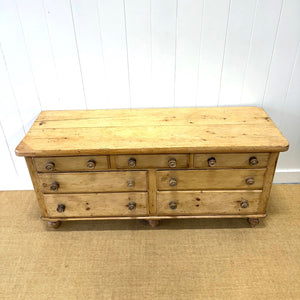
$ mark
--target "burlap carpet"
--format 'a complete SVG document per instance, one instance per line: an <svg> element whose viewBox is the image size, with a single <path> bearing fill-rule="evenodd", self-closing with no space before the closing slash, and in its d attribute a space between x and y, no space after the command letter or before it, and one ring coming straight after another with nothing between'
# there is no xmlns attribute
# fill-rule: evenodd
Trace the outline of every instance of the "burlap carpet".
<svg viewBox="0 0 300 300"><path fill-rule="evenodd" d="M300 185L274 185L272 191L267 218L257 228L251 229L243 219L165 220L159 227L152 229L137 221L100 221L66 222L57 230L49 230L39 218L39 212L33 191L0 192L0 299L234 299L300 299L300 226Z"/></svg>

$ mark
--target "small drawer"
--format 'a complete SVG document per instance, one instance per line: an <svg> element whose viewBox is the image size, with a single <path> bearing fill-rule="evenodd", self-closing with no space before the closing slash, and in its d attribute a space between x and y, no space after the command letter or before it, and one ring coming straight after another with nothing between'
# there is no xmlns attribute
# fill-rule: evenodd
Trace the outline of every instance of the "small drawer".
<svg viewBox="0 0 300 300"><path fill-rule="evenodd" d="M216 154L213 153L209 154L194 154L194 167L197 168L257 168L266 167L268 163L269 157L269 153L234 153Z"/></svg>
<svg viewBox="0 0 300 300"><path fill-rule="evenodd" d="M138 216L147 215L148 211L147 206L148 193L135 192L133 193L102 193L80 194L48 194L44 195L44 200L49 217L89 217L112 216Z"/></svg>
<svg viewBox="0 0 300 300"><path fill-rule="evenodd" d="M41 157L33 158L36 168L38 172L56 172L77 171L95 171L104 169L108 169L108 156L76 156L74 157Z"/></svg>
<svg viewBox="0 0 300 300"><path fill-rule="evenodd" d="M111 192L134 191L147 191L147 171L110 171L106 172L102 172L91 172L69 173L40 173L38 174L40 181L41 189L43 193L72 193L81 192L85 193L98 192Z"/></svg>
<svg viewBox="0 0 300 300"><path fill-rule="evenodd" d="M184 168L188 167L189 155L185 154L151 154L147 155L116 155L115 158L116 169L127 169L156 168Z"/></svg>
<svg viewBox="0 0 300 300"><path fill-rule="evenodd" d="M265 169L229 169L227 170L221 169L219 170L185 170L163 171L157 171L157 182L158 190L197 190L202 189L206 190L229 189L262 189Z"/></svg>
<svg viewBox="0 0 300 300"><path fill-rule="evenodd" d="M229 215L236 214L241 215L254 214L258 213L258 206L261 195L261 191L257 190L253 191L236 191L232 190L230 191L175 191L157 192L157 209L158 215L219 215Z"/></svg>

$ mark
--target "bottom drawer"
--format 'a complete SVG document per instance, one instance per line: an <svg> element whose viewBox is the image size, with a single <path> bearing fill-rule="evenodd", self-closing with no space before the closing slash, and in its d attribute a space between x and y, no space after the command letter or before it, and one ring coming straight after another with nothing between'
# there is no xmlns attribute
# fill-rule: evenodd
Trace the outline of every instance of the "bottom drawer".
<svg viewBox="0 0 300 300"><path fill-rule="evenodd" d="M148 200L148 193L142 192L135 192L131 193L100 193L78 194L45 194L44 199L48 214L49 217L58 217L62 218L67 217L86 217L109 216L139 216L148 214L147 202Z"/></svg>
<svg viewBox="0 0 300 300"><path fill-rule="evenodd" d="M173 191L157 192L157 215L215 215L220 214L224 215L229 214L237 214L241 215L246 214L253 214L258 213L258 206L262 190L244 191L239 191L233 190L231 191Z"/></svg>

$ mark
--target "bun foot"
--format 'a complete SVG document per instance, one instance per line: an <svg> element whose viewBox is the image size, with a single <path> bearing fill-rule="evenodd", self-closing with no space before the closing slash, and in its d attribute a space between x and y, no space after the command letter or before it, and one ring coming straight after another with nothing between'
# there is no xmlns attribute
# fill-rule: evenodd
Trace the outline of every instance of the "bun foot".
<svg viewBox="0 0 300 300"><path fill-rule="evenodd" d="M47 224L48 228L52 228L57 229L59 226L60 228L61 222L62 221L58 221L52 222L53 221L48 221Z"/></svg>
<svg viewBox="0 0 300 300"><path fill-rule="evenodd" d="M248 218L247 220L250 225L252 228L259 224L259 219L257 218Z"/></svg>
<svg viewBox="0 0 300 300"><path fill-rule="evenodd" d="M149 225L152 227L157 227L155 226L159 225L159 220L147 220Z"/></svg>

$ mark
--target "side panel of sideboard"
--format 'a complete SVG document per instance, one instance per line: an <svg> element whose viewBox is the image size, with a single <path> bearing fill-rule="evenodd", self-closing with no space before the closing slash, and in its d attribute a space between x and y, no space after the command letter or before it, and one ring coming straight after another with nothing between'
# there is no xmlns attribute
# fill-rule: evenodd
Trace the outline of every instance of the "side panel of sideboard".
<svg viewBox="0 0 300 300"><path fill-rule="evenodd" d="M258 213L260 213L265 214L266 212L267 205L269 198L273 180L278 159L279 155L278 151L270 154L270 156L267 168L265 173L263 186L263 190L258 208Z"/></svg>

